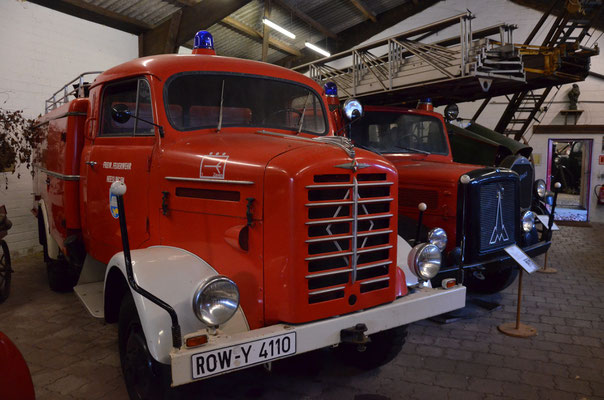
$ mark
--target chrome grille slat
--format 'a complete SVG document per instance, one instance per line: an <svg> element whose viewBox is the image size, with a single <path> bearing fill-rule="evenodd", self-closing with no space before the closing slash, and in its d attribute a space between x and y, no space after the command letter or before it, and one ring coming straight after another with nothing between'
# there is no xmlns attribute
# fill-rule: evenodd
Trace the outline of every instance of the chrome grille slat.
<svg viewBox="0 0 604 400"><path fill-rule="evenodd" d="M348 239L352 238L352 235L335 235L333 236L313 239L309 239L304 242L308 243L313 243L331 241ZM358 232L357 237L361 237L372 236L383 234L388 234L394 231L389 229L387 230L372 231L359 233Z"/></svg>
<svg viewBox="0 0 604 400"><path fill-rule="evenodd" d="M314 189L335 188L350 188L354 185L350 183L343 184L327 184L309 185L304 188L310 189ZM372 182L358 183L358 187L365 187L384 186L388 186L393 185L393 182L389 182L383 181L385 182Z"/></svg>
<svg viewBox="0 0 604 400"><path fill-rule="evenodd" d="M328 206L343 205L348 205L355 204L351 201L339 201L335 202L329 202L307 203L306 206L308 207ZM384 202L389 202L393 201L393 198L378 198L376 199L360 200L359 199L358 204L368 204Z"/></svg>
<svg viewBox="0 0 604 400"><path fill-rule="evenodd" d="M365 285L374 283L378 282L382 282L385 281L390 280L390 277L382 277L384 278L380 278L367 281L360 282L361 285Z"/></svg>
<svg viewBox="0 0 604 400"><path fill-rule="evenodd" d="M352 251L347 251L345 252L337 252L319 256L314 256L305 258L305 261L312 261L333 258L343 256L352 255L355 253ZM364 249L361 248L356 251L357 254L362 254L389 249L393 247L392 245L386 245L388 246L383 246Z"/></svg>
<svg viewBox="0 0 604 400"><path fill-rule="evenodd" d="M351 222L353 218L343 218L341 219L316 220L306 222L306 225L313 225L326 224L342 222ZM377 219L389 218L393 217L393 214L375 214L363 217L358 217L358 220L361 221Z"/></svg>
<svg viewBox="0 0 604 400"><path fill-rule="evenodd" d="M309 295L317 295L332 292L345 289L345 286L341 286L337 287L328 289L324 289L315 291L309 292Z"/></svg>
<svg viewBox="0 0 604 400"><path fill-rule="evenodd" d="M345 269L337 270L312 274L305 276L305 278L309 279L327 276L351 272L353 268L347 268ZM393 264L390 260L385 262L381 262L369 264L357 267L357 271L361 271L377 267Z"/></svg>

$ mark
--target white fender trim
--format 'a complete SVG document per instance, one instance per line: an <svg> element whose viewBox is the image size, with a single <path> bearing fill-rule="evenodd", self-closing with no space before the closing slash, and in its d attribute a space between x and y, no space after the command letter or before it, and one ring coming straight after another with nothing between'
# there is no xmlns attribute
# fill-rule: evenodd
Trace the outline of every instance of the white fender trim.
<svg viewBox="0 0 604 400"><path fill-rule="evenodd" d="M139 286L172 306L177 313L182 336L207 328L194 314L192 304L193 295L201 282L211 276L218 275L217 271L206 262L194 254L179 248L167 246L155 246L144 249L133 250L131 254L134 277ZM166 311L135 292L130 288L146 339L150 354L158 361L166 364L170 364L170 353L172 349L171 318ZM227 333L236 333L248 331L250 327L240 306L234 316L225 324L220 326L220 331ZM107 278L111 270L118 268L127 280L123 251L114 255L110 261L105 276L105 286L107 282Z"/></svg>
<svg viewBox="0 0 604 400"><path fill-rule="evenodd" d="M408 265L408 256L412 249L409 243L399 235L397 238L397 264L398 268L402 269L406 280L407 287L417 285L419 281L416 275L412 273L410 268Z"/></svg>
<svg viewBox="0 0 604 400"><path fill-rule="evenodd" d="M59 255L59 247L56 241L52 235L51 236L50 230L47 210L46 205L43 199L39 200L40 211L41 209L44 224L47 248L48 257L54 260L58 259Z"/></svg>

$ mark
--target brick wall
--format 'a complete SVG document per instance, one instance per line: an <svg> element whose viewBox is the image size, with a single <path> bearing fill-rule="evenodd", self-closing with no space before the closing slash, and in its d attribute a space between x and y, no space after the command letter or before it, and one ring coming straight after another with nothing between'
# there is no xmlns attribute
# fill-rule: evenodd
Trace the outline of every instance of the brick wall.
<svg viewBox="0 0 604 400"><path fill-rule="evenodd" d="M138 40L136 36L122 32L51 10L31 3L14 0L2 0L0 4L0 52L2 60L0 64L0 107L9 110L23 110L26 117L35 117L44 111L44 100L66 83L83 72L102 70L136 57L138 53ZM0 204L6 204L13 227L6 238L13 257L38 250L37 225L30 212L32 205L32 185L30 173L24 168L13 174L0 172ZM18 172L22 178L17 179Z"/></svg>

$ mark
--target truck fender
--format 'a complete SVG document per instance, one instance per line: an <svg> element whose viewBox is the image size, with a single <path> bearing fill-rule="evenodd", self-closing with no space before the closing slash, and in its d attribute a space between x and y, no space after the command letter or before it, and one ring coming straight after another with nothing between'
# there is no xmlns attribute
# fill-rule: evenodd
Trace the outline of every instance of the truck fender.
<svg viewBox="0 0 604 400"><path fill-rule="evenodd" d="M405 278L407 287L417 285L419 281L416 275L412 273L408 265L408 256L412 249L411 245L404 239L399 235L397 235L397 267L403 271Z"/></svg>
<svg viewBox="0 0 604 400"><path fill-rule="evenodd" d="M50 259L57 260L60 252L59 247L56 241L50 233L50 228L46 206L46 204L42 198L39 202L39 208L41 212L44 225L44 231L46 242L47 250L47 254Z"/></svg>
<svg viewBox="0 0 604 400"><path fill-rule="evenodd" d="M133 275L139 286L167 303L174 308L178 316L182 336L207 328L196 316L193 311L192 301L194 294L200 283L210 277L219 273L206 262L197 256L185 250L169 246L154 246L144 249L131 251ZM155 360L165 364L170 364L170 354L172 350L171 319L167 312L130 288L130 292L134 300L150 353ZM109 276L114 273L117 267L127 283L127 276L124 259L123 251L114 255L109 262L105 275L104 294L104 302L112 301L106 297L113 291L107 285ZM234 316L225 324L219 327L219 332L228 334L249 331L249 325L240 306Z"/></svg>

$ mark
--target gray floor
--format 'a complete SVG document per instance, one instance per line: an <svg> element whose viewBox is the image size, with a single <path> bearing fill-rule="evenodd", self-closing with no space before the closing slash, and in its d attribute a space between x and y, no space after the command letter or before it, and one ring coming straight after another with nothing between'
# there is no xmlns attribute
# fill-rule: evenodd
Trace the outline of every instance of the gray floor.
<svg viewBox="0 0 604 400"><path fill-rule="evenodd" d="M538 336L527 339L508 338L497 331L498 324L515 320L517 285L492 298L504 305L502 309L490 312L471 307L474 318L444 325L425 320L409 327L408 341L400 355L391 363L379 369L365 372L340 364L329 351L320 351L283 361L270 375L260 367L206 381L189 388L189 398L216 398L305 399L314 398L366 400L401 399L604 399L604 224L592 224L594 227L562 227L548 256L549 266L558 269L558 274L535 274L524 278L522 321L538 329ZM127 399L120 371L116 342L117 328L89 317L73 293L59 294L51 292L46 285L45 266L37 255L14 261L12 295L0 307L0 329L13 339L21 350L30 367L38 399Z"/></svg>

